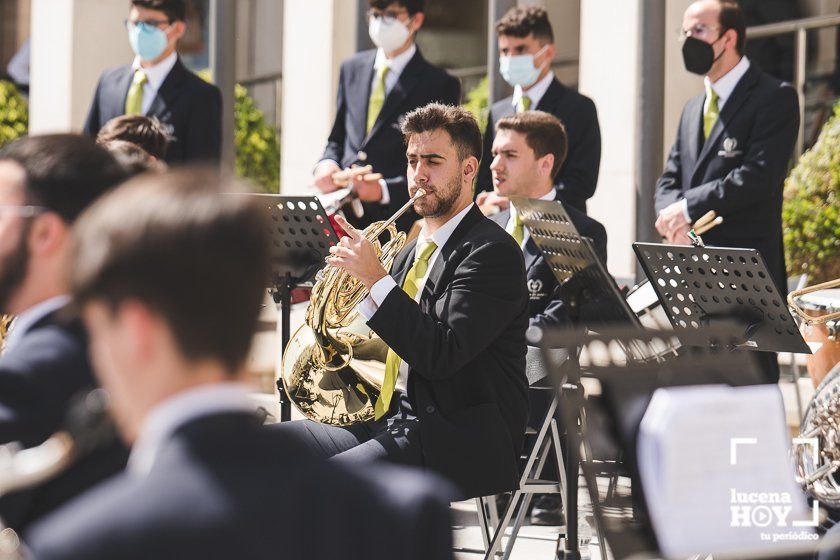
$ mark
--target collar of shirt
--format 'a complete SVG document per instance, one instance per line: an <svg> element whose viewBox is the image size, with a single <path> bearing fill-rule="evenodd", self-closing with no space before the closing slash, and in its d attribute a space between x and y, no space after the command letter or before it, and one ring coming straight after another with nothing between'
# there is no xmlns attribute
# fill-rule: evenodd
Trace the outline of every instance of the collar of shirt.
<svg viewBox="0 0 840 560"><path fill-rule="evenodd" d="M704 84L707 90L709 86L718 94L718 108L721 109L733 92L737 85L749 69L750 63L747 57L743 56L738 64L716 82L712 84L707 75L704 79ZM709 100L707 97L704 107L708 104Z"/></svg>
<svg viewBox="0 0 840 560"><path fill-rule="evenodd" d="M427 270L430 271L441 249L447 242L459 224L474 205L474 203L471 203L439 228L430 236L426 231L424 227L419 234L415 250L415 259L419 256L422 249L422 245L431 237L437 248L430 258Z"/></svg>
<svg viewBox="0 0 840 560"><path fill-rule="evenodd" d="M5 351L7 351L17 344L22 337L32 326L45 317L67 305L71 299L69 295L57 295L34 305L17 316L8 334L5 346Z"/></svg>
<svg viewBox="0 0 840 560"><path fill-rule="evenodd" d="M514 205L510 204L510 217L505 227L506 231L511 232L513 228L513 224L517 211ZM552 201L556 199L556 189L552 188L548 193L539 198L539 200L548 201ZM521 247L524 247L530 237L529 231L527 227L524 227L523 241Z"/></svg>
<svg viewBox="0 0 840 560"><path fill-rule="evenodd" d="M132 70L136 72L137 69L142 69L146 75L148 80L146 87L152 91L157 92L174 66L178 58L177 51L172 53L157 64L153 66L145 68L141 66L139 57L135 57L132 66ZM144 93L150 90L144 88Z"/></svg>
<svg viewBox="0 0 840 560"><path fill-rule="evenodd" d="M186 390L168 398L159 404L148 414L140 433L132 448L129 458L127 468L133 475L146 476L153 466L158 449L179 427L190 421L200 417L219 413L240 412L246 413L255 411L255 406L249 397L249 386L239 382L223 382L203 385Z"/></svg>
<svg viewBox="0 0 840 560"><path fill-rule="evenodd" d="M536 110L541 100L547 91L555 77L553 71L549 71L542 79L538 81L529 89L525 90L519 85L515 86L511 104L516 108L522 96L527 95L531 100L531 110Z"/></svg>
<svg viewBox="0 0 840 560"><path fill-rule="evenodd" d="M391 75L395 81L397 80L417 51L416 44L412 43L410 47L406 51L395 57L388 59L382 49L377 49L376 57L374 64L374 68L378 70L382 65L387 65L390 70L388 76L386 76L386 82ZM375 73L374 74L375 81Z"/></svg>

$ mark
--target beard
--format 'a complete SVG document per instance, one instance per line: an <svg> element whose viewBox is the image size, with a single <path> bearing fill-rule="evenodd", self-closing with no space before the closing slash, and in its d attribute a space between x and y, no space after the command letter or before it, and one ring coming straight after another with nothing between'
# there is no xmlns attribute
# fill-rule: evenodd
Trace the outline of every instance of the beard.
<svg viewBox="0 0 840 560"><path fill-rule="evenodd" d="M30 222L27 220L21 232L21 236L18 244L11 252L0 259L0 313L5 314L9 314L9 307L12 296L22 283L26 275L29 261L29 254L27 242L30 228L29 226Z"/></svg>
<svg viewBox="0 0 840 560"><path fill-rule="evenodd" d="M418 187L424 189L428 193L414 203L414 208L417 214L424 218L434 218L446 215L451 211L458 199L461 193L461 186L459 177L455 177L445 184L443 188L438 188Z"/></svg>

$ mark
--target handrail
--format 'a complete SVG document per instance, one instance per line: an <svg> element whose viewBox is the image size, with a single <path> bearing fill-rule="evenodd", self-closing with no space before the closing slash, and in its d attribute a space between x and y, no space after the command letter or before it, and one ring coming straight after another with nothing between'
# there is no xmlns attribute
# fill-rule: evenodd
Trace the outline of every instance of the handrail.
<svg viewBox="0 0 840 560"><path fill-rule="evenodd" d="M809 30L840 25L840 14L834 14L800 19L748 27L747 30L747 39L755 39L789 33L794 33L800 29Z"/></svg>

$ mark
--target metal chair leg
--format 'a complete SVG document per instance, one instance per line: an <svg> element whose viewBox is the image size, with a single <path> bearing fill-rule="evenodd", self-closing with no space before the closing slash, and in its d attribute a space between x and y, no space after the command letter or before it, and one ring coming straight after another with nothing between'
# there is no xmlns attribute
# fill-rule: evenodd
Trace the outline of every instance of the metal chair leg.
<svg viewBox="0 0 840 560"><path fill-rule="evenodd" d="M484 545L485 550L487 550L490 544L491 535L490 532L490 525L488 524L487 513L485 509L485 501L483 497L479 497L475 499L476 503L479 520L479 524Z"/></svg>

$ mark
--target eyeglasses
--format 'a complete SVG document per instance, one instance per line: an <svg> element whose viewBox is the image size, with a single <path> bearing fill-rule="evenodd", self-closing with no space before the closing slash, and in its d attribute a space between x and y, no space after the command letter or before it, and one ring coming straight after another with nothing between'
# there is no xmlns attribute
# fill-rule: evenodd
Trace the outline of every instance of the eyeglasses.
<svg viewBox="0 0 840 560"><path fill-rule="evenodd" d="M687 30L681 28L678 32L678 38L680 42L684 42L686 38L690 36L702 39L707 37L712 31L721 30L721 26L708 26L704 24L698 24Z"/></svg>
<svg viewBox="0 0 840 560"><path fill-rule="evenodd" d="M389 10L383 11L372 9L367 11L367 17L368 21L375 19L381 19L384 24L389 25L399 20L401 15L408 13L407 9L395 10Z"/></svg>
<svg viewBox="0 0 840 560"><path fill-rule="evenodd" d="M49 209L41 206L23 205L20 206L16 205L0 205L0 218L4 215L15 215L26 218L31 218L49 211Z"/></svg>
<svg viewBox="0 0 840 560"><path fill-rule="evenodd" d="M152 28L158 28L163 25L169 25L172 23L171 20L139 20L135 21L128 19L124 20L124 24L127 29L131 29L133 27L139 27L147 29Z"/></svg>

